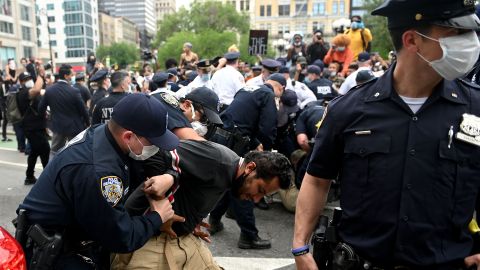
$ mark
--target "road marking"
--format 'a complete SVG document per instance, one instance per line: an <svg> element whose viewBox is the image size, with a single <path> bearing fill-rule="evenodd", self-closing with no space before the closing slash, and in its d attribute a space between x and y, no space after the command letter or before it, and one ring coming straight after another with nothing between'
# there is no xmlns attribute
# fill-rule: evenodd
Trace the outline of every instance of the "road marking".
<svg viewBox="0 0 480 270"><path fill-rule="evenodd" d="M11 148L0 147L0 150L10 151L17 152L18 150Z"/></svg>
<svg viewBox="0 0 480 270"><path fill-rule="evenodd" d="M0 164L15 166L20 167L27 168L27 164L19 163L10 162L6 161L1 161L0 159ZM37 165L36 164L35 169L38 169L43 170L43 167L41 165Z"/></svg>
<svg viewBox="0 0 480 270"><path fill-rule="evenodd" d="M292 265L295 263L294 259L288 258L256 258L234 257L214 257L214 259L218 265L222 267L226 270L272 270Z"/></svg>

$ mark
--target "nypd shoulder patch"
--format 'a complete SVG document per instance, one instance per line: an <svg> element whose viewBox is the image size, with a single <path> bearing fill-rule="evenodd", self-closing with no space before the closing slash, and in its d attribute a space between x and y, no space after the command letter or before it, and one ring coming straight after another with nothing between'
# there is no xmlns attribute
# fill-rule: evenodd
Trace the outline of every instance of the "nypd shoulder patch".
<svg viewBox="0 0 480 270"><path fill-rule="evenodd" d="M101 178L100 179L100 185L103 197L113 206L111 207L115 207L116 205L121 199L123 195L123 183L121 179L117 176L106 176Z"/></svg>
<svg viewBox="0 0 480 270"><path fill-rule="evenodd" d="M170 105L175 108L179 108L179 102L177 98L173 95L169 93L163 92L161 92L160 95L163 100Z"/></svg>

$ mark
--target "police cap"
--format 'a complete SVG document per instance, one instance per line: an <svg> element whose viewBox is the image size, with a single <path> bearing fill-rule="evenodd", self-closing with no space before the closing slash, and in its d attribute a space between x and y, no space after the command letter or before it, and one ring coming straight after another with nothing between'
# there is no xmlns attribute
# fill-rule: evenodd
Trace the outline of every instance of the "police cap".
<svg viewBox="0 0 480 270"><path fill-rule="evenodd" d="M376 78L371 70L362 70L357 73L356 80L357 84L361 84L371 80L371 79Z"/></svg>
<svg viewBox="0 0 480 270"><path fill-rule="evenodd" d="M284 105L284 109L286 110L288 114L297 112L300 109L297 104L298 104L297 95L295 91L287 89L287 90L284 91L280 99L283 105Z"/></svg>
<svg viewBox="0 0 480 270"><path fill-rule="evenodd" d="M156 84L160 84L165 81L169 78L169 74L165 72L159 72L155 73L152 79L152 81Z"/></svg>
<svg viewBox="0 0 480 270"><path fill-rule="evenodd" d="M19 76L18 78L20 79L18 80L23 82L26 81L30 79L32 79L32 77L30 73L25 71L26 72L22 72Z"/></svg>
<svg viewBox="0 0 480 270"><path fill-rule="evenodd" d="M274 81L280 84L284 87L286 87L286 83L287 83L285 78L283 74L277 73L275 73L271 75L267 78L267 81L270 80Z"/></svg>
<svg viewBox="0 0 480 270"><path fill-rule="evenodd" d="M321 70L317 65L310 65L309 67L308 65L307 72L309 74L313 74L320 75L322 71Z"/></svg>
<svg viewBox="0 0 480 270"><path fill-rule="evenodd" d="M319 67L322 72L325 67L325 65L323 61L319 59L316 60L311 64L315 65Z"/></svg>
<svg viewBox="0 0 480 270"><path fill-rule="evenodd" d="M240 53L238 52L229 52L225 54L224 53L224 58L229 61L232 61L238 59L240 57Z"/></svg>
<svg viewBox="0 0 480 270"><path fill-rule="evenodd" d="M278 61L271 59L265 59L261 61L262 66L266 69L270 71L277 71L280 66L283 64Z"/></svg>
<svg viewBox="0 0 480 270"><path fill-rule="evenodd" d="M206 87L198 87L191 92L185 96L185 98L196 103L198 103L203 106L204 111L209 121L214 124L223 125L223 123L219 116L219 107L220 103L217 94L212 90Z"/></svg>
<svg viewBox="0 0 480 270"><path fill-rule="evenodd" d="M289 68L285 66L282 66L279 70L278 74L279 73L284 74L286 73L289 73Z"/></svg>
<svg viewBox="0 0 480 270"><path fill-rule="evenodd" d="M167 70L167 73L170 75L178 76L178 72L177 68L171 68Z"/></svg>
<svg viewBox="0 0 480 270"><path fill-rule="evenodd" d="M388 28L410 27L419 25L432 24L462 29L470 29L475 30L480 29L480 19L474 14L475 10L475 0L437 0L433 1L429 0L388 0L372 11L372 15L378 15L388 17Z"/></svg>
<svg viewBox="0 0 480 270"><path fill-rule="evenodd" d="M200 69L206 69L210 67L211 65L211 61L208 59L204 59L200 60L197 64L197 68Z"/></svg>
<svg viewBox="0 0 480 270"><path fill-rule="evenodd" d="M75 81L84 81L85 79L85 74L83 73L77 73L75 76Z"/></svg>
<svg viewBox="0 0 480 270"><path fill-rule="evenodd" d="M172 150L176 148L179 141L177 137L167 129L168 121L168 114L167 110L163 104L156 98L140 93L138 94L131 94L122 99L113 107L112 118L117 124L124 128L133 132L137 135L145 138L151 143L164 150Z"/></svg>
<svg viewBox="0 0 480 270"><path fill-rule="evenodd" d="M101 69L95 72L95 73L90 79L91 82L97 82L102 80L106 78L108 78L107 77L109 73L107 69Z"/></svg>
<svg viewBox="0 0 480 270"><path fill-rule="evenodd" d="M253 72L254 71L261 71L262 67L258 65L256 65L251 68Z"/></svg>

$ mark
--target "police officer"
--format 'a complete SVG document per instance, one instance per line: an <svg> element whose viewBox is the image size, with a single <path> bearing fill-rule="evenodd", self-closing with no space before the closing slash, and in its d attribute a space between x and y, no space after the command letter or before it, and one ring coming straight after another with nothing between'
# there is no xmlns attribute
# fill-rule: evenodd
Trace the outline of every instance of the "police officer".
<svg viewBox="0 0 480 270"><path fill-rule="evenodd" d="M280 62L272 59L265 59L261 61L262 69L261 74L247 81L247 85L252 86L263 86L266 80L271 74L276 73L280 70L279 69L282 65Z"/></svg>
<svg viewBox="0 0 480 270"><path fill-rule="evenodd" d="M289 68L287 67L281 67L279 71L280 74L283 74L287 82L285 89L291 90L295 91L297 98L297 104L302 110L309 102L316 101L317 99L315 95L308 87L308 86L301 82L296 81L291 79L290 76Z"/></svg>
<svg viewBox="0 0 480 270"><path fill-rule="evenodd" d="M113 107L123 98L128 95L129 86L131 82L131 79L128 73L124 71L117 71L111 75L110 79L112 86L112 93L98 101L93 110L92 117L92 125L103 123L107 123L110 119L113 111Z"/></svg>
<svg viewBox="0 0 480 270"><path fill-rule="evenodd" d="M335 97L339 94L333 89L332 85L333 85L331 81L322 77L323 70L316 65L310 65L307 69L308 79L309 83L306 84L312 92L316 95L317 100L328 101L332 100Z"/></svg>
<svg viewBox="0 0 480 270"><path fill-rule="evenodd" d="M107 90L110 88L111 84L108 74L108 70L106 69L99 69L89 80L89 82L94 82L96 83L98 88L93 92L90 104L89 113L92 114L93 110L93 109L97 103L99 101L103 98L108 95L108 94Z"/></svg>
<svg viewBox="0 0 480 270"><path fill-rule="evenodd" d="M37 183L19 206L19 210L25 210L30 225L40 225L47 234L60 234L65 244L58 254L47 254L53 257L58 256L52 265L41 265L42 269L91 269L92 261L101 269L108 269L108 265L101 262L111 252L130 252L139 248L152 236L160 233L161 224L173 217L173 212L168 199L150 202L151 211L142 216L130 217L124 209L124 202L131 183L129 173L133 160L144 160L155 154L160 149L174 149L178 143L177 137L166 129L167 111L157 100L143 94L133 94L126 97L115 106L112 118L107 124L89 128L75 137L48 165L39 178ZM43 255L41 244L32 238L24 248L30 265ZM106 254L98 254L99 245Z"/></svg>
<svg viewBox="0 0 480 270"><path fill-rule="evenodd" d="M158 72L153 75L153 76L149 84L149 88L150 92L151 95L163 92L166 92L173 93L173 91L169 90L167 86L167 82L169 77L168 73L164 72Z"/></svg>
<svg viewBox="0 0 480 270"><path fill-rule="evenodd" d="M82 99L87 107L88 109L90 102L91 98L91 94L89 90L85 85L85 74L83 73L77 73L75 77L75 84L72 86L74 87L78 89L79 89Z"/></svg>
<svg viewBox="0 0 480 270"><path fill-rule="evenodd" d="M238 66L238 60L240 56L240 53L236 52L225 53L224 57L226 60L226 66L216 71L212 77L212 83L213 89L220 99L221 111L225 110L229 106L238 90L239 90L245 86L245 82L244 78L241 73L237 70Z"/></svg>
<svg viewBox="0 0 480 270"><path fill-rule="evenodd" d="M177 68L174 67L167 70L166 72L168 75L167 88L172 91L175 92L177 92L180 88L180 87L177 82L178 82L178 72Z"/></svg>
<svg viewBox="0 0 480 270"><path fill-rule="evenodd" d="M397 62L381 77L355 87L344 96L330 103L320 125L307 173L304 178L297 202L293 251L298 269L317 269L312 256L308 252L308 240L324 205L331 179L339 177L342 192L340 201L343 211L338 232L342 244L337 245L336 255L347 254L345 249L352 249L357 255L358 264L351 269L377 268L384 269L458 269L465 266L480 266L480 254L472 256L472 239L467 226L472 217L480 183L479 176L480 143L474 139L480 127L480 90L475 85L456 79L463 76L473 67L480 52L480 43L473 29L480 29L480 21L474 13L474 1L446 0L431 1L389 0L373 11L373 15L386 16L393 43L398 54ZM335 256L337 263L350 257Z"/></svg>
<svg viewBox="0 0 480 270"><path fill-rule="evenodd" d="M197 64L197 75L187 86L183 87L178 91L177 90L176 95L178 98L182 98L193 90L199 87L206 87L210 89L214 89L212 83L210 79L211 74L210 73L211 61L208 59L201 59Z"/></svg>

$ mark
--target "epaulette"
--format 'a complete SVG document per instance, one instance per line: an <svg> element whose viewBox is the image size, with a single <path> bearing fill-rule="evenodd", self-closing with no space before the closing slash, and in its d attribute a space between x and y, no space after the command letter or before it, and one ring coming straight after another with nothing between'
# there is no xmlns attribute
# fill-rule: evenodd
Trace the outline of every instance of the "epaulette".
<svg viewBox="0 0 480 270"><path fill-rule="evenodd" d="M353 90L355 90L361 88L366 85L370 84L377 81L378 79L378 77L375 77L368 81L360 84L358 84L350 89L347 93L347 94Z"/></svg>
<svg viewBox="0 0 480 270"><path fill-rule="evenodd" d="M480 91L480 85L474 83L463 78L461 79L457 79L458 82L462 85L467 87L468 88L473 89L479 91Z"/></svg>

